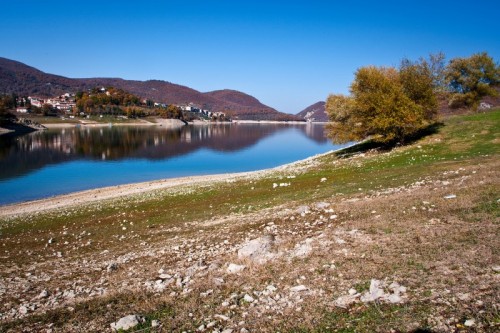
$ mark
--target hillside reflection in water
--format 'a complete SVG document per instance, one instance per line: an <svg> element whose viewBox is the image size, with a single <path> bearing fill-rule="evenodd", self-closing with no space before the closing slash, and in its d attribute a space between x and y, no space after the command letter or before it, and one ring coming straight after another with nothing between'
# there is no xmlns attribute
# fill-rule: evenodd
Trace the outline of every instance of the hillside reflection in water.
<svg viewBox="0 0 500 333"><path fill-rule="evenodd" d="M0 204L25 200L97 187L180 176L245 171L267 168L300 159L335 148L325 137L323 125L239 124L222 124L205 126L186 126L176 129L169 129L162 127L132 127L122 126L91 128L70 128L41 131L18 137L4 135L0 137ZM23 194L17 187L26 186ZM54 184L54 177L58 180L58 184Z"/></svg>

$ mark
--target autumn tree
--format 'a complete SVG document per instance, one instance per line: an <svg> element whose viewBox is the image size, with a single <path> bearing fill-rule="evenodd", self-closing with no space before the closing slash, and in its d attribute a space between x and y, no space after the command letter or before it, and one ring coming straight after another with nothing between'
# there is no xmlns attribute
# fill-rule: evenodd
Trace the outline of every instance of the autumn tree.
<svg viewBox="0 0 500 333"><path fill-rule="evenodd" d="M10 97L11 96L6 96L0 95L0 120L3 118L7 118L11 115L9 112L10 109L12 109L12 101Z"/></svg>
<svg viewBox="0 0 500 333"><path fill-rule="evenodd" d="M447 90L446 83L445 75L446 65L445 60L446 58L443 52L438 53L429 55L429 60L421 59L420 62L427 62L431 73L433 83L434 91L437 93L445 92Z"/></svg>
<svg viewBox="0 0 500 333"><path fill-rule="evenodd" d="M332 122L330 126L330 137L337 142L358 141L370 137L375 141L383 143L396 142L402 142L432 122L435 116L436 103L432 88L432 78L426 66L421 63L414 63L408 62L401 66L401 70L391 67L377 67L371 66L358 69L355 75L355 79L350 88L351 96L333 95L329 96L326 105L326 109Z"/></svg>
<svg viewBox="0 0 500 333"><path fill-rule="evenodd" d="M340 94L335 95L331 94L327 99L325 106L326 113L328 114L330 121L327 125L327 132L329 137L335 142L346 142L359 140L360 133L356 131L361 129L354 122L354 117L351 116L354 108L354 98ZM347 126L350 130L345 130Z"/></svg>
<svg viewBox="0 0 500 333"><path fill-rule="evenodd" d="M440 88L442 80L440 74L435 72L436 69L433 69L433 63L422 58L418 61L413 62L407 59L402 60L399 71L399 80L403 88L403 91L411 100L422 108L426 119L432 119L437 115L438 107L435 91Z"/></svg>
<svg viewBox="0 0 500 333"><path fill-rule="evenodd" d="M15 109L16 105L16 101L15 96L11 95L0 95L0 117L5 118L9 118L14 116L8 111Z"/></svg>
<svg viewBox="0 0 500 333"><path fill-rule="evenodd" d="M55 113L53 108L52 105L48 104L43 104L41 108L41 112L44 116L48 116L54 113Z"/></svg>
<svg viewBox="0 0 500 333"><path fill-rule="evenodd" d="M183 117L182 110L178 107L176 105L170 104L166 109L162 109L160 112L160 116L163 118L172 119L183 119Z"/></svg>
<svg viewBox="0 0 500 333"><path fill-rule="evenodd" d="M476 107L483 96L496 96L497 92L495 88L500 82L500 68L486 52L475 54L467 58L456 58L451 60L445 71L446 80L453 95L450 100L450 106L454 107L467 106Z"/></svg>

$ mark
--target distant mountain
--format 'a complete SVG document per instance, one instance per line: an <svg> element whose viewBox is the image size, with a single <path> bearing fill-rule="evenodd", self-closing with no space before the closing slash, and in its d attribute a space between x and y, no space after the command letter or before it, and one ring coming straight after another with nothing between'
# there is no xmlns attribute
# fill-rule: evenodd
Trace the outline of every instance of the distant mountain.
<svg viewBox="0 0 500 333"><path fill-rule="evenodd" d="M188 87L160 80L137 81L118 78L84 78L76 79L45 73L37 69L16 61L0 57L0 93L15 93L19 95L33 95L41 97L49 97L69 92L82 91L100 86L120 88L141 97L168 104L192 104L198 107L216 112L225 112L238 119L265 120L297 120L296 116L283 113L261 103L255 98L244 93L232 90L221 90L203 93Z"/></svg>
<svg viewBox="0 0 500 333"><path fill-rule="evenodd" d="M324 101L320 101L306 108L296 115L302 119L308 120L325 122L328 121L328 117L325 110L325 103Z"/></svg>
<svg viewBox="0 0 500 333"><path fill-rule="evenodd" d="M225 106L223 111L234 117L239 117L239 119L250 119L254 120L263 119L270 119L265 115L273 115L278 111L263 104L254 97L238 91L226 89L224 90L220 90L204 93L205 96L210 97L218 101L224 102ZM274 119L279 120L299 120L298 118L292 115L282 113L274 116Z"/></svg>

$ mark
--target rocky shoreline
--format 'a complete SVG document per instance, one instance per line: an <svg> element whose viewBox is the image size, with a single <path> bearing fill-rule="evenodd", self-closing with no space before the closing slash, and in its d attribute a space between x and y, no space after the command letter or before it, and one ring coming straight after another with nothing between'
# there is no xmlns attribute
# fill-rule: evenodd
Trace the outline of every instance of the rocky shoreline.
<svg viewBox="0 0 500 333"><path fill-rule="evenodd" d="M10 134L21 135L40 130L48 129L43 125L25 118L20 118L18 119L3 121L0 128L0 134L5 134L9 133Z"/></svg>

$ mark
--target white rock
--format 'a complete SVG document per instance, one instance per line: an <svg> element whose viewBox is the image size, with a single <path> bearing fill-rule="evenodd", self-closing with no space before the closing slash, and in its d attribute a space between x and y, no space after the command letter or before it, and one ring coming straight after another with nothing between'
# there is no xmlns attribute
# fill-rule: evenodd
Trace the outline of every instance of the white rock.
<svg viewBox="0 0 500 333"><path fill-rule="evenodd" d="M452 194L446 196L443 198L448 199L452 199L456 198L456 195Z"/></svg>
<svg viewBox="0 0 500 333"><path fill-rule="evenodd" d="M213 316L214 318L219 319L224 321L228 321L230 318L224 315L218 314L217 314Z"/></svg>
<svg viewBox="0 0 500 333"><path fill-rule="evenodd" d="M278 185L277 183L273 183L273 189L279 186Z"/></svg>
<svg viewBox="0 0 500 333"><path fill-rule="evenodd" d="M493 106L490 104L485 102L481 102L478 108L480 110L484 110L489 109Z"/></svg>
<svg viewBox="0 0 500 333"><path fill-rule="evenodd" d="M346 242L346 241L340 238L335 237L335 242L338 244L345 244Z"/></svg>
<svg viewBox="0 0 500 333"><path fill-rule="evenodd" d="M348 295L352 295L350 296L357 294L357 293L356 289L352 288L350 289L349 289L348 293L350 294Z"/></svg>
<svg viewBox="0 0 500 333"><path fill-rule="evenodd" d="M151 325L151 327L156 328L154 327L159 327L160 325L160 321L158 320L152 320Z"/></svg>
<svg viewBox="0 0 500 333"><path fill-rule="evenodd" d="M297 244L294 249L292 255L292 257L305 257L309 255L312 251L313 249L311 245L310 244L312 240L309 239L304 242L305 243L299 244Z"/></svg>
<svg viewBox="0 0 500 333"><path fill-rule="evenodd" d="M327 178L323 178L325 177L321 178L320 182L324 182L328 179Z"/></svg>
<svg viewBox="0 0 500 333"><path fill-rule="evenodd" d="M217 286L219 286L223 284L225 283L223 282L225 282L223 278L217 278L217 277L213 279L213 283Z"/></svg>
<svg viewBox="0 0 500 333"><path fill-rule="evenodd" d="M144 318L140 316L136 315L129 315L124 317L123 317L116 322L110 325L113 330L117 331L121 329L123 330L127 330L134 327L138 325L144 321Z"/></svg>
<svg viewBox="0 0 500 333"><path fill-rule="evenodd" d="M267 291L272 292L274 292L278 289L273 285L268 285L266 288Z"/></svg>
<svg viewBox="0 0 500 333"><path fill-rule="evenodd" d="M374 279L372 279L370 284L370 288L368 292L367 292L361 297L361 301L365 303L368 302L372 302L384 296L385 294L383 290L380 286L381 286L381 281Z"/></svg>
<svg viewBox="0 0 500 333"><path fill-rule="evenodd" d="M226 271L231 274L234 274L242 271L247 267L243 265L239 265L232 263L230 263Z"/></svg>
<svg viewBox="0 0 500 333"><path fill-rule="evenodd" d="M356 302L356 301L359 296L359 294L355 294L353 295L348 295L342 296L336 299L335 301L335 305L339 307L346 308L350 305Z"/></svg>
<svg viewBox="0 0 500 333"><path fill-rule="evenodd" d="M309 289L305 286L303 285L299 285L297 286L291 287L290 290L292 292L300 292L308 290Z"/></svg>
<svg viewBox="0 0 500 333"><path fill-rule="evenodd" d="M310 213L310 210L308 206L302 206L298 207L296 211L297 211L297 213L301 214L305 214Z"/></svg>
<svg viewBox="0 0 500 333"><path fill-rule="evenodd" d="M49 294L47 290L43 290L38 296L38 298L45 298L49 296Z"/></svg>
<svg viewBox="0 0 500 333"><path fill-rule="evenodd" d="M242 248L238 250L238 256L241 260L241 258L248 258L254 261L263 262L272 257L271 250L274 243L274 235L265 235L265 236L254 239L246 243Z"/></svg>
<svg viewBox="0 0 500 333"><path fill-rule="evenodd" d="M28 310L28 307L27 307L23 305L24 306L20 306L18 312L19 310L20 315L21 313L22 315L27 314Z"/></svg>
<svg viewBox="0 0 500 333"><path fill-rule="evenodd" d="M402 302L402 298L398 295L400 294L391 294L386 298L389 303L395 304L400 303Z"/></svg>
<svg viewBox="0 0 500 333"><path fill-rule="evenodd" d="M464 326L470 327L474 326L475 322L475 320L473 319L469 319L464 322Z"/></svg>
<svg viewBox="0 0 500 333"><path fill-rule="evenodd" d="M247 294L245 294L243 298L243 300L249 303L255 302L254 301L255 299L251 296Z"/></svg>
<svg viewBox="0 0 500 333"><path fill-rule="evenodd" d="M330 205L329 203L323 202L317 202L319 203L315 203L317 204L315 205L317 209L325 209L329 207Z"/></svg>
<svg viewBox="0 0 500 333"><path fill-rule="evenodd" d="M233 331L233 329L225 329L220 333L232 333Z"/></svg>

